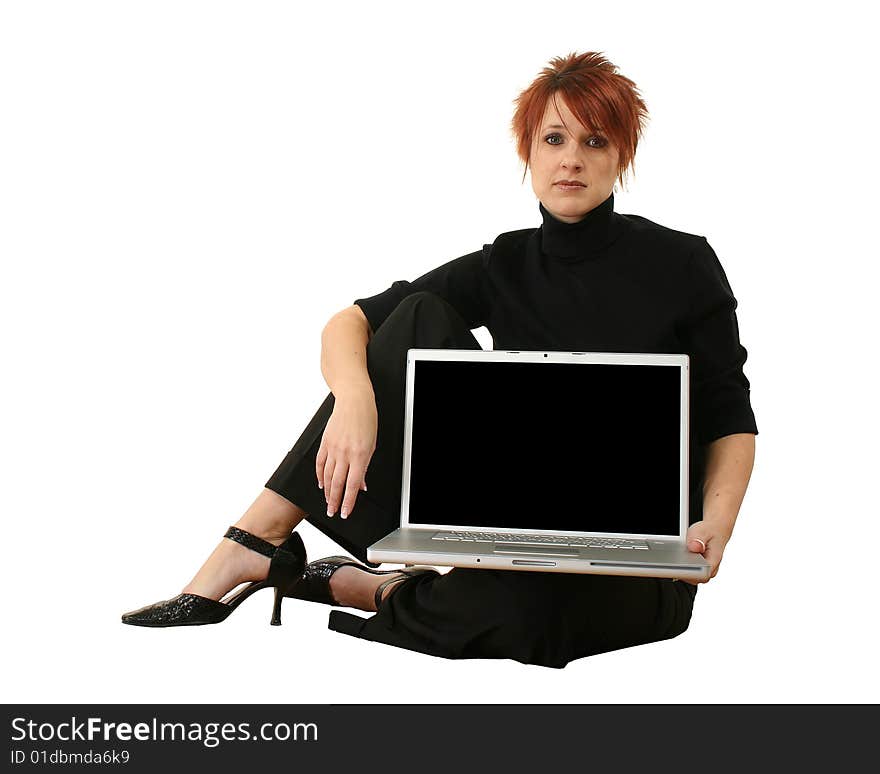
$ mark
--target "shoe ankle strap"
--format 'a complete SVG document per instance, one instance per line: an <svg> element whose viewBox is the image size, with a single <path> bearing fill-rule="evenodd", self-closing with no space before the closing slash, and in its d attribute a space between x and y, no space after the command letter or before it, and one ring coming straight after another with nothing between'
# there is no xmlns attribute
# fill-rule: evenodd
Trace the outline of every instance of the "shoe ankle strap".
<svg viewBox="0 0 880 774"><path fill-rule="evenodd" d="M396 584L410 579L414 576L421 573L410 573L403 570L399 570L395 572L399 572L404 573L400 575L394 575L379 585L374 594L374 603L377 611L383 603L383 594L386 588Z"/></svg>
<svg viewBox="0 0 880 774"><path fill-rule="evenodd" d="M237 542L248 548L271 558L276 554L277 546L255 535L234 526L230 526L224 536Z"/></svg>

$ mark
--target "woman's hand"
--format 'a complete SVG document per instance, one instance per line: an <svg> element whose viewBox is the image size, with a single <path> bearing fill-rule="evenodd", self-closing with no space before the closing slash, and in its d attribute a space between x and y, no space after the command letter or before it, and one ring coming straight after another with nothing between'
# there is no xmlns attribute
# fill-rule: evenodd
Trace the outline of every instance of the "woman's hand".
<svg viewBox="0 0 880 774"><path fill-rule="evenodd" d="M341 516L346 519L353 509L358 490L367 490L365 479L366 469L375 450L378 430L378 415L373 392L355 392L336 398L333 411L326 425L319 450L316 457L316 472L319 488L324 489L328 507L327 515L331 516L339 509L341 500Z"/></svg>
<svg viewBox="0 0 880 774"><path fill-rule="evenodd" d="M686 544L688 549L693 552L702 554L711 564L711 572L709 578L702 580L695 580L680 578L679 580L696 585L700 583L705 583L715 577L722 559L723 553L730 536L721 526L711 521L700 520L691 525L687 532Z"/></svg>

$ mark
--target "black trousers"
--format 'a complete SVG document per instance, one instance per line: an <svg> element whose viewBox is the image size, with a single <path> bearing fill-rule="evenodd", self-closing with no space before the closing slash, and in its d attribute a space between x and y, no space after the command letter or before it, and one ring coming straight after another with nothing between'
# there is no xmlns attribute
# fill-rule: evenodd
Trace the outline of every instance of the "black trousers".
<svg viewBox="0 0 880 774"><path fill-rule="evenodd" d="M441 576L423 575L398 583L377 612L368 619L338 610L330 612L329 628L351 635L445 658L508 658L530 664L560 668L581 657L675 637L688 628L698 587L669 579L462 568L454 568ZM421 292L406 297L374 334L367 347L367 364L376 399L379 423L376 449L367 469L368 492L359 491L353 511L346 520L326 516L325 492L317 487L315 462L325 426L335 405L331 392L265 486L306 511L308 522L363 562L367 547L399 526L402 466L406 355L408 348L482 349L456 310L436 294Z"/></svg>

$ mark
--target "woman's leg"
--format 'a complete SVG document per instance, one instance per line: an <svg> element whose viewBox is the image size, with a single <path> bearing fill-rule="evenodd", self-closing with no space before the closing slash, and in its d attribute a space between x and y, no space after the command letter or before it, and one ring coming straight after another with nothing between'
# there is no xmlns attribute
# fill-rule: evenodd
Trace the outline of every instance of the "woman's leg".
<svg viewBox="0 0 880 774"><path fill-rule="evenodd" d="M330 613L330 628L350 635L445 658L504 658L541 666L560 668L578 658L676 637L688 628L697 587L667 579L557 573L456 568L441 576L422 575L393 585L396 590L384 601L375 615L367 619L337 610Z"/></svg>

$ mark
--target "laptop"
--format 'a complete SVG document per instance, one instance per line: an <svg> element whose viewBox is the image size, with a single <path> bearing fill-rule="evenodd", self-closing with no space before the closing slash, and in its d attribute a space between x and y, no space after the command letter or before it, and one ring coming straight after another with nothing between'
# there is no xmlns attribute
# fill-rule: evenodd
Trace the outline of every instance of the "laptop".
<svg viewBox="0 0 880 774"><path fill-rule="evenodd" d="M685 543L688 524L689 356L680 354L424 349L412 348L407 353L405 413L400 527L367 548L368 561L497 569L697 579L708 579L711 567L701 554L688 551Z"/></svg>

